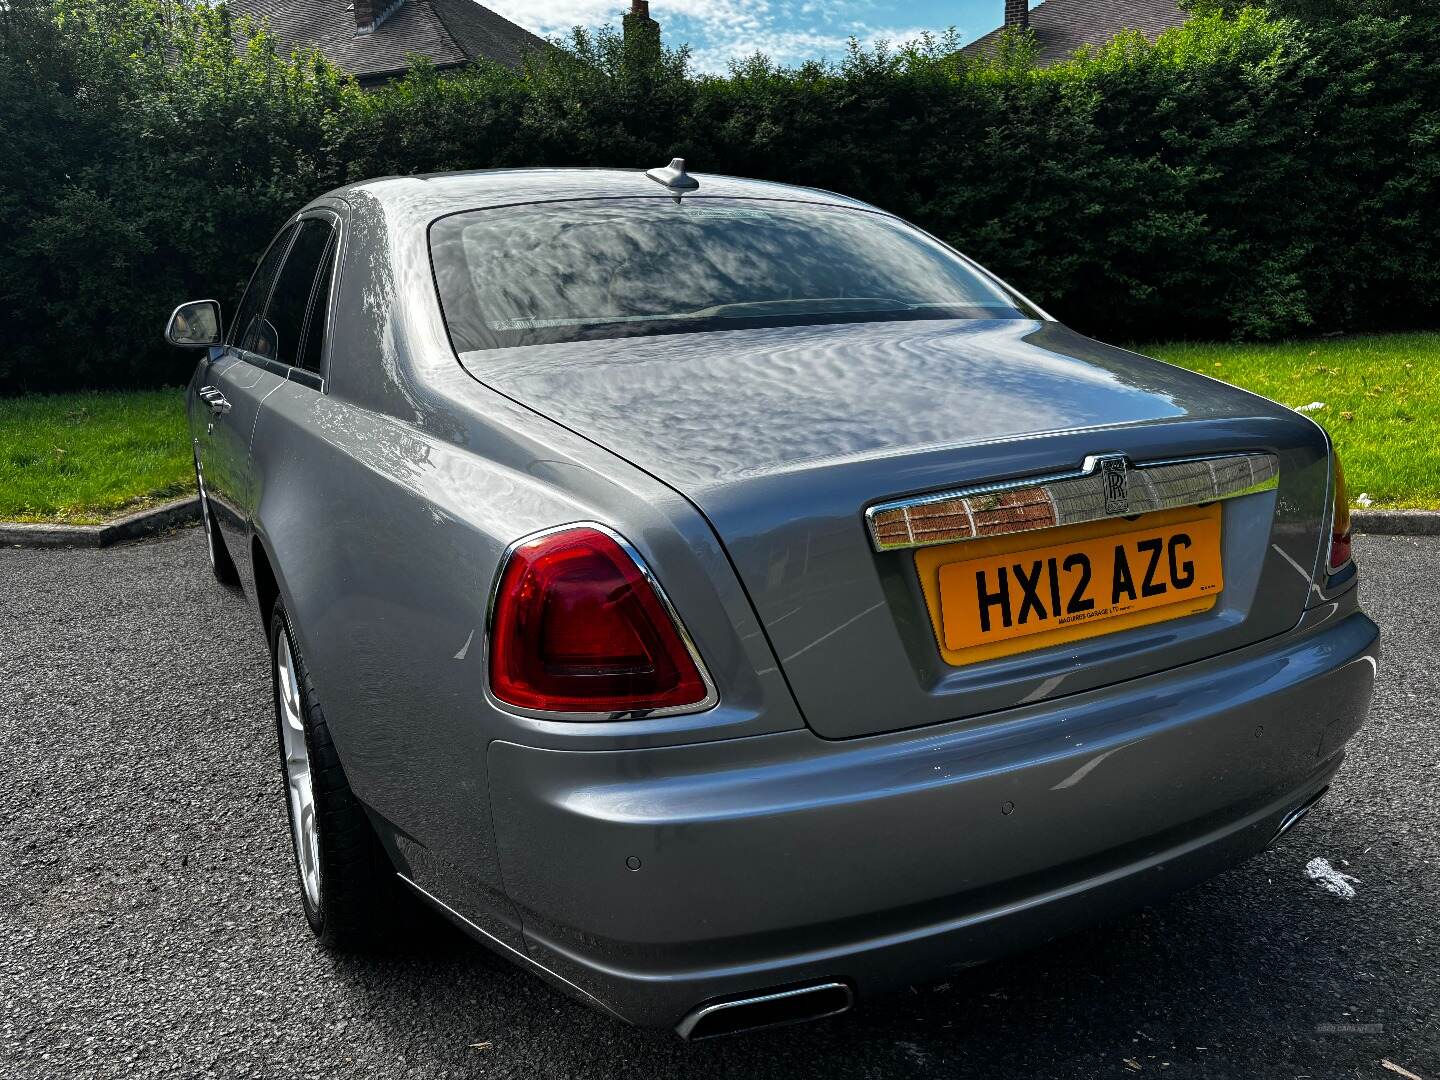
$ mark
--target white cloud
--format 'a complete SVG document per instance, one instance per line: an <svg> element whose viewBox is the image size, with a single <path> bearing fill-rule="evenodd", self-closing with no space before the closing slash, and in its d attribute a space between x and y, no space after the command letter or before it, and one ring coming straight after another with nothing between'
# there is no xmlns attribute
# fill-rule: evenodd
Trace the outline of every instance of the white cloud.
<svg viewBox="0 0 1440 1080"><path fill-rule="evenodd" d="M516 0L494 0L488 5L505 17L535 32L549 35L563 34L576 25L592 27L604 24L618 24L622 14L629 6L616 4L613 0L545 0L524 4ZM757 26L773 18L770 4L765 0L755 0L743 3L738 0L665 0L663 14L665 21L688 21L704 26Z"/></svg>
<svg viewBox="0 0 1440 1080"><path fill-rule="evenodd" d="M575 25L594 26L611 21L619 12L612 0L544 0L538 3L521 3L514 0L492 0L486 5L508 19L542 36L562 35Z"/></svg>
<svg viewBox="0 0 1440 1080"><path fill-rule="evenodd" d="M690 43L696 71L723 73L731 62L761 52L782 66L842 53L852 35L868 46L881 39L896 45L919 37L926 27L873 27L862 19L875 6L855 0L652 0L652 15L660 21L667 44ZM611 0L542 0L526 3L515 0L487 0L487 5L513 21L545 37L566 36L573 26L618 25L626 7ZM927 28L938 35L944 28Z"/></svg>

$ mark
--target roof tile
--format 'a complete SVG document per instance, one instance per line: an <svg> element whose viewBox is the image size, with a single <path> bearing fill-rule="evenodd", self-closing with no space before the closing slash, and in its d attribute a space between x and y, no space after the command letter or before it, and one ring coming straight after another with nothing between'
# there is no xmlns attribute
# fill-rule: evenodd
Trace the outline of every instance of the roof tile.
<svg viewBox="0 0 1440 1080"><path fill-rule="evenodd" d="M226 0L229 11L266 23L285 48L313 46L336 65L363 80L400 72L407 67L410 54L422 54L438 67L452 67L477 59L489 59L518 69L523 52L544 47L546 42L472 0L404 0L368 34L356 33L353 0Z"/></svg>
<svg viewBox="0 0 1440 1080"><path fill-rule="evenodd" d="M1034 32L1038 49L1038 61L1042 66L1070 58L1082 46L1103 44L1125 29L1139 30L1152 41L1164 30L1184 23L1190 16L1178 6L1177 0L1045 0L1030 10L1030 26ZM998 28L964 47L962 51L972 55L988 52L998 41L1004 28Z"/></svg>

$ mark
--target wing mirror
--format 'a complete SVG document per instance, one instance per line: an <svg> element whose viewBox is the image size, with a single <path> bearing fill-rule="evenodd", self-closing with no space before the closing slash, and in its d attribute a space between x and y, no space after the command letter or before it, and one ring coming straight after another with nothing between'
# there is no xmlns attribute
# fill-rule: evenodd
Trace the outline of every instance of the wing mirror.
<svg viewBox="0 0 1440 1080"><path fill-rule="evenodd" d="M166 327L165 338L171 344L182 347L206 347L221 344L221 313L219 303L213 300L200 300L179 305L173 312Z"/></svg>

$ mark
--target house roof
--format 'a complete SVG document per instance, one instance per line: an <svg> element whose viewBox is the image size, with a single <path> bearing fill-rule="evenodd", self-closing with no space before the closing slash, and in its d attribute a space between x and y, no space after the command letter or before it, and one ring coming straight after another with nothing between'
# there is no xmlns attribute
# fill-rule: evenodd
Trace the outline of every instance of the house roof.
<svg viewBox="0 0 1440 1080"><path fill-rule="evenodd" d="M370 33L357 34L353 0L227 0L227 6L234 15L246 15L266 23L284 47L313 46L339 67L364 81L404 71L409 54L422 54L438 67L457 66L476 59L486 59L517 69L525 52L545 47L545 41L472 0L401 0Z"/></svg>
<svg viewBox="0 0 1440 1080"><path fill-rule="evenodd" d="M1136 29L1152 40L1164 30L1182 24L1190 15L1179 8L1177 0L1045 0L1029 12L1030 26L1034 33L1038 50L1037 61L1044 65L1067 59L1082 46L1103 44L1123 30ZM1002 26L965 46L961 51L973 55L988 52L998 41L1003 31Z"/></svg>

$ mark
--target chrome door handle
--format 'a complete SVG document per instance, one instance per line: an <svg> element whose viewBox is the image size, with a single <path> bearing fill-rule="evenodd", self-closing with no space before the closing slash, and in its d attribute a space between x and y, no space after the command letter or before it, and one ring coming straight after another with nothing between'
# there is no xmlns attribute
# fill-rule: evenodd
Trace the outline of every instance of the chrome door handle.
<svg viewBox="0 0 1440 1080"><path fill-rule="evenodd" d="M231 409L231 405L220 390L213 386L203 386L198 392L198 396L209 405L212 412L217 415L228 413Z"/></svg>

